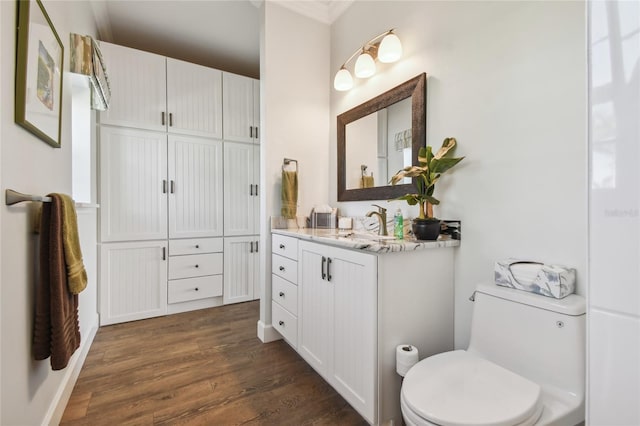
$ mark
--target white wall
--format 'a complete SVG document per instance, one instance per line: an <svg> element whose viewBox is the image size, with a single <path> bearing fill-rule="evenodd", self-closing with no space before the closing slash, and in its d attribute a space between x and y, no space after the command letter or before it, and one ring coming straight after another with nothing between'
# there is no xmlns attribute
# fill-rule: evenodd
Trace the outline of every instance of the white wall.
<svg viewBox="0 0 640 426"><path fill-rule="evenodd" d="M640 424L640 282L640 270L637 265L640 254L640 175L638 168L640 161L640 21L640 2L599 1L589 3L590 89L589 93L590 127L589 255L588 326L588 386L587 423L594 426Z"/></svg>
<svg viewBox="0 0 640 426"><path fill-rule="evenodd" d="M346 58L372 36L394 27L403 44L404 57L395 64L378 64L378 74L366 81L357 80L349 93L331 90L330 203L336 204L336 157L335 116L423 72L428 74L427 143L438 148L445 137L456 137L459 143L457 154L467 158L438 184L435 195L443 202L435 211L437 217L462 220L462 243L456 254L455 285L455 347L465 347L468 341L472 304L468 299L478 281L493 281L493 267L495 260L510 256L519 256L549 262L559 262L578 268L578 294L586 292L586 93L585 4L581 2L415 2L382 1L378 2L355 2L331 27L331 74L335 73ZM361 215L371 209L371 202L340 203L341 215ZM401 206L405 217L416 217L417 211L400 202L389 203L390 212Z"/></svg>
<svg viewBox="0 0 640 426"><path fill-rule="evenodd" d="M63 401L70 390L66 386L72 379L72 367L80 355L78 350L66 370L51 372L49 361L32 361L31 346L33 317L36 251L36 237L33 233L33 213L36 203L24 203L10 207L1 204L0 209L1 240L0 305L3 320L0 331L2 345L0 402L2 406L0 424L39 424L50 421L54 423L61 413L58 402ZM14 87L16 2L2 1L0 5L1 32L0 95L3 105L0 115L0 180L3 194L7 187L26 193L43 194L51 192L71 193L70 88L64 86L63 103L62 149L54 149L14 123ZM64 68L69 69L69 32L92 34L96 32L89 4L84 2L43 1L65 49ZM81 296L81 311L92 310L91 319L96 319L95 292L91 301ZM88 330L88 323L83 319L80 330ZM83 334L83 345L88 336ZM95 281L88 284L95 286Z"/></svg>
<svg viewBox="0 0 640 426"><path fill-rule="evenodd" d="M313 205L328 202L328 190L326 184L329 180L329 107L329 27L270 2L265 2L263 6L261 45L261 185L263 189L261 200L261 220L262 250L260 279L262 292L260 317L263 324L268 325L271 321L271 281L270 216L280 216L281 202L281 168L284 157L298 160L299 176L298 216L307 216Z"/></svg>

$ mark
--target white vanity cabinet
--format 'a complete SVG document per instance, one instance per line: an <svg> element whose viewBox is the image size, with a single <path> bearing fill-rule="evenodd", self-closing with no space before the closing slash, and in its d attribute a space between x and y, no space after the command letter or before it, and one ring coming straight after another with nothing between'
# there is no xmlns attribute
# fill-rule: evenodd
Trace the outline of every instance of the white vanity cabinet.
<svg viewBox="0 0 640 426"><path fill-rule="evenodd" d="M298 352L313 367L357 410L370 422L375 420L376 356L376 323L377 289L376 270L377 260L375 255L304 241L299 243L299 277L301 284L299 299L300 305L298 332Z"/></svg>
<svg viewBox="0 0 640 426"><path fill-rule="evenodd" d="M298 344L298 306L299 302L298 291L298 239L274 234L272 238L272 321L274 327L289 343L292 347L297 348Z"/></svg>
<svg viewBox="0 0 640 426"><path fill-rule="evenodd" d="M453 349L453 310L454 306L453 271L454 248L459 241L419 243L412 242L376 243L369 241L339 243L335 238L316 237L314 230L276 232L272 233L272 325L299 354L371 424L402 423L400 404L401 377L396 373L396 347L401 344L412 344L418 348L421 358ZM297 278L290 282L292 268L297 268ZM292 303L288 293L297 295L297 303ZM297 336L291 336L295 328Z"/></svg>
<svg viewBox="0 0 640 426"><path fill-rule="evenodd" d="M223 108L225 112L224 117L224 140L229 141L259 143L259 80L235 74L223 72Z"/></svg>

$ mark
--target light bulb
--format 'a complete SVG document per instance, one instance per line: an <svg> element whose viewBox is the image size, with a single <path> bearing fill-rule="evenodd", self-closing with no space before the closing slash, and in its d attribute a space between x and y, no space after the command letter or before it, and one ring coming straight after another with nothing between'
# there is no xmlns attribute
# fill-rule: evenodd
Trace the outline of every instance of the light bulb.
<svg viewBox="0 0 640 426"><path fill-rule="evenodd" d="M350 90L353 86L353 79L349 71L343 66L336 74L334 80L334 86L335 90L341 91L345 91Z"/></svg>
<svg viewBox="0 0 640 426"><path fill-rule="evenodd" d="M378 51L378 58L381 62L386 63L391 63L397 61L402 55L402 47L401 43L399 39L396 35L390 32L382 39Z"/></svg>
<svg viewBox="0 0 640 426"><path fill-rule="evenodd" d="M367 52L363 48L363 52L359 56L355 64L354 72L356 77L361 78L367 78L372 76L376 73L376 68L374 60L372 56Z"/></svg>

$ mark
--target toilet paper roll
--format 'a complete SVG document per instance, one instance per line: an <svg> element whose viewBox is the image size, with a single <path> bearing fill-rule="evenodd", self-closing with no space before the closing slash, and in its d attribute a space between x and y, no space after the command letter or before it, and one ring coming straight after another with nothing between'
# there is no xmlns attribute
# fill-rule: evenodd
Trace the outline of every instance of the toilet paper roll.
<svg viewBox="0 0 640 426"><path fill-rule="evenodd" d="M414 346L407 344L402 344L397 346L396 351L396 371L400 376L404 377L411 367L416 364L419 360L419 356L418 349Z"/></svg>

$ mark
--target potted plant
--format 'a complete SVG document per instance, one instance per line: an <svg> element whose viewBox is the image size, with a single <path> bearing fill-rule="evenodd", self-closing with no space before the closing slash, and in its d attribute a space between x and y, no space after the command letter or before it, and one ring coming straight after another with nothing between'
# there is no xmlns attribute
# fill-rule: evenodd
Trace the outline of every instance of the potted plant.
<svg viewBox="0 0 640 426"><path fill-rule="evenodd" d="M396 200L404 200L410 205L419 205L419 216L413 220L412 227L413 232L418 240L436 240L440 232L440 220L433 217L433 205L437 205L441 202L433 196L435 185L443 173L450 169L464 159L464 157L455 158L451 156L457 143L455 138L445 138L441 147L434 156L431 145L420 148L418 156L419 165L408 166L396 173L391 179L391 183L394 185L406 177L415 178L416 193L406 194Z"/></svg>

